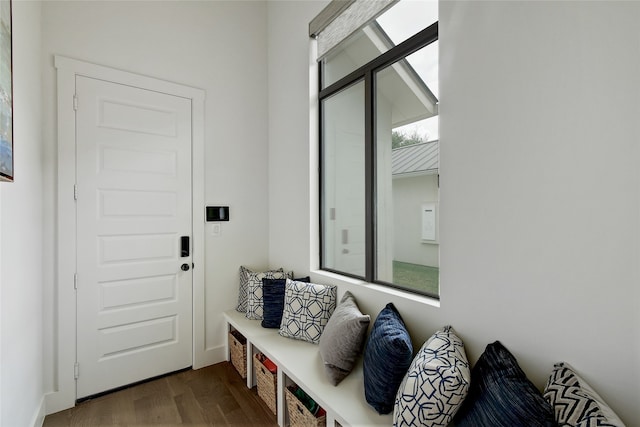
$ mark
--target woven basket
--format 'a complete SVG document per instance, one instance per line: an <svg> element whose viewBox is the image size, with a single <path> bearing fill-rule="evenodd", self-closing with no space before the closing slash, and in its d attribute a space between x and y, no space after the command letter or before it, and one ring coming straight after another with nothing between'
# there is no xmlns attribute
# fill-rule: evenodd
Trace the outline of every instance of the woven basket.
<svg viewBox="0 0 640 427"><path fill-rule="evenodd" d="M231 363L239 373L242 378L246 378L247 374L247 368L246 349L247 351L246 340L243 336L236 331L229 331L229 343Z"/></svg>
<svg viewBox="0 0 640 427"><path fill-rule="evenodd" d="M290 386L285 389L285 394L290 426L301 427L321 427L326 426L326 413L318 417L314 416L299 400L293 393Z"/></svg>
<svg viewBox="0 0 640 427"><path fill-rule="evenodd" d="M254 354L254 361L257 383L257 391L259 396L267 405L272 412L276 415L277 409L276 391L277 385L277 375L266 368L260 359L261 354Z"/></svg>

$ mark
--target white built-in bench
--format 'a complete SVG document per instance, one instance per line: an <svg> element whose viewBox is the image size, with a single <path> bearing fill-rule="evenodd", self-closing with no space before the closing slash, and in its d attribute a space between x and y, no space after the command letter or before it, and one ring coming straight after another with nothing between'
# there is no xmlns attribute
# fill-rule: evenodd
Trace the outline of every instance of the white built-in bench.
<svg viewBox="0 0 640 427"><path fill-rule="evenodd" d="M247 339L247 387L252 388L256 382L253 366L253 355L258 352L262 352L277 365L277 417L279 426L284 427L288 424L285 406L285 387L293 383L300 387L326 411L327 426L332 427L338 424L342 426L365 426L384 425L389 426L393 425L392 415L380 415L366 403L364 392L362 358L352 373L337 386L333 386L327 379L317 345L280 336L277 329L262 328L260 320L248 320L244 314L231 310L224 313L227 330L237 330ZM229 344L227 338L226 353L229 361Z"/></svg>

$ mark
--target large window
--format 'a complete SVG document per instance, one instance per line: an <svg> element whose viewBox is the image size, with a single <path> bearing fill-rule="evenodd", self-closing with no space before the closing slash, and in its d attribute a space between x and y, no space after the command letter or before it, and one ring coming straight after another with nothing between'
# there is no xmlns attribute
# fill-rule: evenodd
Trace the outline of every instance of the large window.
<svg viewBox="0 0 640 427"><path fill-rule="evenodd" d="M438 70L438 42L437 1L406 1L392 2L357 30L329 48L319 59L320 79L320 190L321 268L349 276L436 297L439 293L438 205L439 199Z"/></svg>

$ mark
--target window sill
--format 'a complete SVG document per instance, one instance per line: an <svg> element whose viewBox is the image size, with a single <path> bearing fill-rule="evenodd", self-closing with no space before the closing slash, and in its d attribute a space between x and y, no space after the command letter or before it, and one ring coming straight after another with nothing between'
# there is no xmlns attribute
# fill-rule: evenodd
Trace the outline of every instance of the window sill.
<svg viewBox="0 0 640 427"><path fill-rule="evenodd" d="M390 287L363 281L363 280L351 278L346 276L321 270L312 270L311 275L312 281L316 281L320 283L327 283L340 286L345 285L349 286L354 285L361 286L373 292L386 295L395 299L399 298L404 300L426 305L437 308L440 308L440 301L431 297L412 293Z"/></svg>

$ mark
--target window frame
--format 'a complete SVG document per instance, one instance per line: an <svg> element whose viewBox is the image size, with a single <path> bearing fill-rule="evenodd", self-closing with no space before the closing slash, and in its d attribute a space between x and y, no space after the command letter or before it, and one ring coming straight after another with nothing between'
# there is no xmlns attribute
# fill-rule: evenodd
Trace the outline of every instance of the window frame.
<svg viewBox="0 0 640 427"><path fill-rule="evenodd" d="M324 66L320 61L318 68L318 95L319 155L319 266L321 270L369 282L439 299L439 295L430 294L388 282L375 279L376 257L376 202L375 198L376 166L376 91L375 76L377 72L403 59L438 40L438 20L424 29L328 86L323 88L323 72ZM365 142L365 277L326 267L324 263L325 218L324 171L324 114L323 101L359 82L364 80Z"/></svg>

